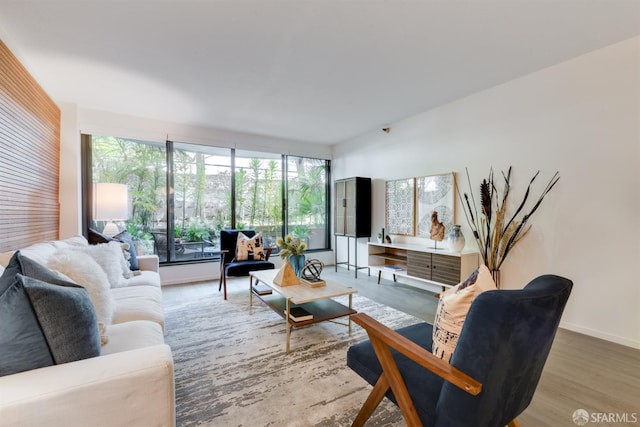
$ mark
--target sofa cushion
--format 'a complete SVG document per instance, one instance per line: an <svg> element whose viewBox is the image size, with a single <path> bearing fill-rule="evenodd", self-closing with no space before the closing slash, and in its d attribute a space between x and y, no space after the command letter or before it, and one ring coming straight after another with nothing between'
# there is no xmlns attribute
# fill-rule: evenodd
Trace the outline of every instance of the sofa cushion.
<svg viewBox="0 0 640 427"><path fill-rule="evenodd" d="M151 286L159 288L161 287L161 280L160 276L157 272L153 271L143 270L139 270L136 275L126 280L126 287L135 286Z"/></svg>
<svg viewBox="0 0 640 427"><path fill-rule="evenodd" d="M110 285L106 275L102 269L92 257L82 251L71 249L67 249L54 252L46 266L55 271L66 275L76 283L86 288L94 305L98 321L108 325L112 323L114 307L110 290Z"/></svg>
<svg viewBox="0 0 640 427"><path fill-rule="evenodd" d="M20 253L15 253L0 278L0 376L6 375L47 366L54 365L53 357L50 352L43 332L39 324L31 303L23 286L17 279L17 275L22 273L22 268L19 261Z"/></svg>
<svg viewBox="0 0 640 427"><path fill-rule="evenodd" d="M468 312L474 299L483 292L489 290L495 290L496 286L487 267L483 264L477 269L463 282L441 294L437 309L433 326L433 354L448 362L451 358L457 345L460 334Z"/></svg>
<svg viewBox="0 0 640 427"><path fill-rule="evenodd" d="M117 353L155 345L164 344L163 330L159 324L151 321L143 320L138 320L123 323L108 325L106 333L109 338L108 343L102 347L102 355Z"/></svg>
<svg viewBox="0 0 640 427"><path fill-rule="evenodd" d="M55 240L49 242L57 249L63 249L77 247L84 247L88 246L88 241L83 235L77 235L72 237L61 240Z"/></svg>
<svg viewBox="0 0 640 427"><path fill-rule="evenodd" d="M149 320L158 323L164 331L164 313L162 303L162 293L160 287L148 286L133 286L111 289L114 301L114 312L113 323L116 324L138 320Z"/></svg>
<svg viewBox="0 0 640 427"><path fill-rule="evenodd" d="M18 274L17 278L24 288L33 308L40 326L43 332L55 365L93 357L100 355L101 341L96 314L87 290L79 286L70 284L62 285L51 284L43 281Z"/></svg>
<svg viewBox="0 0 640 427"><path fill-rule="evenodd" d="M57 249L52 242L43 242L41 243L37 243L27 247L20 250L21 254L41 264L46 264L50 256L57 251Z"/></svg>

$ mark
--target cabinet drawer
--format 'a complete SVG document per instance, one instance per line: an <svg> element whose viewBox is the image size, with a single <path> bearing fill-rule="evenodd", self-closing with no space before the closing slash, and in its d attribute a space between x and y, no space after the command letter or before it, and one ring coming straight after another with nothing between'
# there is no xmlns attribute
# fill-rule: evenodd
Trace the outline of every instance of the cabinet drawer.
<svg viewBox="0 0 640 427"><path fill-rule="evenodd" d="M411 251L407 251L407 274L410 276L416 277L424 279L431 280L432 276L431 255L430 253Z"/></svg>
<svg viewBox="0 0 640 427"><path fill-rule="evenodd" d="M460 267L461 258L458 257L433 254L431 262L432 266L431 280L450 285L455 285L459 283L461 274Z"/></svg>

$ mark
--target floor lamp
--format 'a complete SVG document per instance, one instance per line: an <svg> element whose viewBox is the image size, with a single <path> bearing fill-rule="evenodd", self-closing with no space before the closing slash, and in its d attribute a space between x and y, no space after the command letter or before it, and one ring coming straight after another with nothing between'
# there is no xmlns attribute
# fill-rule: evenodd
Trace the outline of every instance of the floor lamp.
<svg viewBox="0 0 640 427"><path fill-rule="evenodd" d="M129 215L128 202L128 189L125 184L111 183L96 183L94 186L94 219L108 221L102 233L108 237L112 237L120 232L113 220L127 220Z"/></svg>

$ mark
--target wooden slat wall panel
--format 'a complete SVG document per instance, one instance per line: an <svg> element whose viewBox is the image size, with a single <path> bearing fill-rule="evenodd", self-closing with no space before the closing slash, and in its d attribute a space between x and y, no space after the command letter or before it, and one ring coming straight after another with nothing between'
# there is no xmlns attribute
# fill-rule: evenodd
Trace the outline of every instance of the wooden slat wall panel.
<svg viewBox="0 0 640 427"><path fill-rule="evenodd" d="M0 252L18 249L39 242L57 239L59 227L59 166L60 144L60 110L6 46L0 40Z"/></svg>

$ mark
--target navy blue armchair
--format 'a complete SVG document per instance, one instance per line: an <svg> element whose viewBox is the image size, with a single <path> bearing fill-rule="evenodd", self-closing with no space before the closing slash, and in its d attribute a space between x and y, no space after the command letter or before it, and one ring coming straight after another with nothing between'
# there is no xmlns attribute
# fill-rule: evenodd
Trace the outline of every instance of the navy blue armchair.
<svg viewBox="0 0 640 427"><path fill-rule="evenodd" d="M251 238L255 236L256 232L250 229L242 230L229 229L220 231L220 246L222 251L227 251L222 254L224 258L221 267L221 274L219 288L219 292L224 286L224 299L227 300L227 291L226 278L233 276L248 276L250 271L254 271L274 269L275 265L268 261L272 248L265 248L265 260L252 260L236 261L236 248L238 233L241 232L248 237Z"/></svg>
<svg viewBox="0 0 640 427"><path fill-rule="evenodd" d="M374 387L353 425L362 426L385 396L398 405L408 426L461 427L490 427L519 426L516 418L528 407L534 394L558 327L559 322L572 288L572 281L558 276L546 275L534 279L523 290L499 290L483 292L472 303L450 363L445 362L432 354L432 324L421 323L393 331L361 312L350 317L366 330L370 340L349 347L346 364Z"/></svg>

